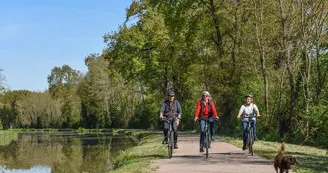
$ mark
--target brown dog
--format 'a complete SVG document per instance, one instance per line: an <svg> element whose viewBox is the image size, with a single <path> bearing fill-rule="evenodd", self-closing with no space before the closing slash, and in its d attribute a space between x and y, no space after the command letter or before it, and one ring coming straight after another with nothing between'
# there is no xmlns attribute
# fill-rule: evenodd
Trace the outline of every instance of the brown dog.
<svg viewBox="0 0 328 173"><path fill-rule="evenodd" d="M276 173L278 173L278 167L280 171L280 173L283 173L285 171L288 173L288 172L291 167L291 165L298 165L298 163L294 157L287 157L282 155L284 154L286 147L285 142L283 142L281 146L280 152L279 152L275 158L274 163L274 167L276 171Z"/></svg>

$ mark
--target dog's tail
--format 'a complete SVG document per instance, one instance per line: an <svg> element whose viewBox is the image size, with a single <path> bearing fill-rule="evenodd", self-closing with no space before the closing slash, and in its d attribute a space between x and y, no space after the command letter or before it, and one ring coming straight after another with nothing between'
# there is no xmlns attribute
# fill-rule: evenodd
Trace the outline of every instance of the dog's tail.
<svg viewBox="0 0 328 173"><path fill-rule="evenodd" d="M282 142L281 148L279 153L283 154L285 152L286 148L285 142Z"/></svg>

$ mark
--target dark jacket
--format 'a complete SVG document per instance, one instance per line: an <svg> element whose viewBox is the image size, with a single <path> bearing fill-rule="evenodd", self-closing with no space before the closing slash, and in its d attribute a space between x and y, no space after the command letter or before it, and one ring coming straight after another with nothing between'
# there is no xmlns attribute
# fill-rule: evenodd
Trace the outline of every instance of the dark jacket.
<svg viewBox="0 0 328 173"><path fill-rule="evenodd" d="M161 105L160 109L160 113L163 113L163 116L168 117L177 117L179 114L182 115L182 111L180 103L177 100L173 100L171 103L169 100L165 100Z"/></svg>

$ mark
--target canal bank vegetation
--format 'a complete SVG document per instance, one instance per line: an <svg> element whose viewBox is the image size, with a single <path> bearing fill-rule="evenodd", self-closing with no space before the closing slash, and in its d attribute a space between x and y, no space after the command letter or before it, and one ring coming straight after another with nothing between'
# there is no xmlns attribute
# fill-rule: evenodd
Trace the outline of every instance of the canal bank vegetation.
<svg viewBox="0 0 328 173"><path fill-rule="evenodd" d="M115 169L109 172L113 173L142 173L151 172L155 170L156 168L151 166L151 161L159 158L163 158L167 157L167 149L166 145L162 145L161 142L163 138L162 135L140 133L135 135L140 135L142 134L143 136L141 140L136 147L132 147L118 154L113 161Z"/></svg>
<svg viewBox="0 0 328 173"><path fill-rule="evenodd" d="M0 146L4 146L9 144L12 142L10 141L17 140L18 138L18 132L16 131L11 130L3 131L5 130L0 130Z"/></svg>
<svg viewBox="0 0 328 173"><path fill-rule="evenodd" d="M107 44L102 53L86 55L84 62L88 70L84 73L64 64L52 68L47 77L48 88L42 92L23 90L11 90L6 88L3 72L9 69L0 69L0 122L3 129L24 128L33 128L37 129L50 128L63 129L70 128L77 129L81 127L85 129L120 128L161 129L163 124L158 119L160 105L166 98L166 91L175 90L175 97L182 105L183 115L180 130L194 130L197 126L193 120L195 106L203 90L209 91L219 113L221 121L218 131L231 136L240 133L240 124L236 118L239 108L244 102L244 94L253 94L255 102L259 108L262 115L258 125L259 136L278 141L282 139L290 143L324 147L328 148L328 67L328 3L322 0L300 1L230 1L207 0L197 1L188 0L170 1L148 0L135 0L126 10L126 20L114 31L109 31L103 35L104 41Z"/></svg>
<svg viewBox="0 0 328 173"><path fill-rule="evenodd" d="M285 156L292 156L296 158L299 163L299 166L293 166L293 171L300 173L311 173L324 172L328 172L328 150L322 148L318 148L306 146L297 145L286 143L286 149ZM281 142L271 142L259 140L260 141L256 141L253 148L255 153L265 158L273 161L275 157L279 151L281 146ZM232 144L236 146L241 149L242 145L242 139L235 138L224 136L220 136L218 139Z"/></svg>

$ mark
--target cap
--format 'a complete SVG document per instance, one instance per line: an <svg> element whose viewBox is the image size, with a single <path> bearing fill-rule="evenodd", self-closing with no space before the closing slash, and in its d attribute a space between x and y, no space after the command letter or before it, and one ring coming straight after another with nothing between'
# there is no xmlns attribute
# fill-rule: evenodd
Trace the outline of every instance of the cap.
<svg viewBox="0 0 328 173"><path fill-rule="evenodd" d="M175 92L173 91L168 91L167 94L169 96L175 96Z"/></svg>

